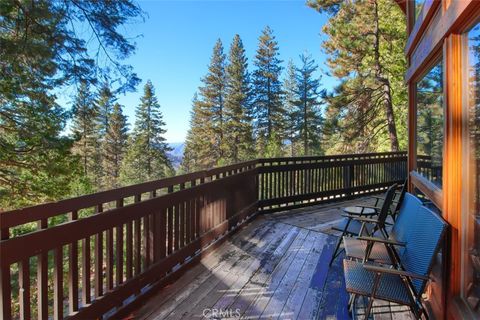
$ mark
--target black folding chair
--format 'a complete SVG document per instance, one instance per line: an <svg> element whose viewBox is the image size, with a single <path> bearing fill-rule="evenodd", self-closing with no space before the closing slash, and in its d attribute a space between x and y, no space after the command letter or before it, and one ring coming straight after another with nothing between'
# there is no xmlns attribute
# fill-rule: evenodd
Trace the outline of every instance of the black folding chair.
<svg viewBox="0 0 480 320"><path fill-rule="evenodd" d="M379 231L384 237L388 237L388 235L385 226L385 222L390 211L390 206L396 190L397 186L396 184L390 186L386 192L384 200L376 218L367 217L363 217L355 215L342 214L344 218L338 226L331 228L335 230L341 231L342 233L338 240L333 254L329 264L329 267L340 253L340 247L345 236L356 236L363 235L365 231L367 235L371 235L377 231Z"/></svg>

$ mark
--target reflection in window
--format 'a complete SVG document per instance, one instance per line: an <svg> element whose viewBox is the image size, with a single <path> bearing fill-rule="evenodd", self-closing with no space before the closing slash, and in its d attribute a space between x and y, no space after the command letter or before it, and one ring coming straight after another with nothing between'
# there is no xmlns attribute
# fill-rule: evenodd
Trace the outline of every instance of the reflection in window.
<svg viewBox="0 0 480 320"><path fill-rule="evenodd" d="M440 187L442 183L443 136L444 115L443 112L443 69L440 61L417 83L416 94L417 118L417 168L418 172Z"/></svg>
<svg viewBox="0 0 480 320"><path fill-rule="evenodd" d="M414 3L414 7L415 13L414 11L415 17L415 21L417 21L423 7L425 2L425 0L415 0Z"/></svg>
<svg viewBox="0 0 480 320"><path fill-rule="evenodd" d="M463 255L464 263L464 285L463 294L466 301L476 316L480 316L480 23L467 33L468 53L467 58L468 62L466 71L468 88L467 89L468 127L468 133L469 143L467 146L468 162L467 185L466 189L468 192L468 207L465 212L466 216L463 220L465 224L464 228L465 232Z"/></svg>

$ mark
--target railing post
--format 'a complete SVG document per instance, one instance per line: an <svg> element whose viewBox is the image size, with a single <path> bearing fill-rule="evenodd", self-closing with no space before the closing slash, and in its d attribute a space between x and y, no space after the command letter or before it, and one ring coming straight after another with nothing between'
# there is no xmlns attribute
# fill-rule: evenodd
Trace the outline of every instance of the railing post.
<svg viewBox="0 0 480 320"><path fill-rule="evenodd" d="M352 187L353 189L354 179L354 166L353 164L349 164L351 165L344 166L344 189L348 190L346 192L346 193L349 197L350 196L353 194Z"/></svg>
<svg viewBox="0 0 480 320"><path fill-rule="evenodd" d="M10 265L6 263L0 263L0 318L5 319L11 319L11 284L10 269ZM9 228L4 228L0 230L0 239L5 240L9 239Z"/></svg>

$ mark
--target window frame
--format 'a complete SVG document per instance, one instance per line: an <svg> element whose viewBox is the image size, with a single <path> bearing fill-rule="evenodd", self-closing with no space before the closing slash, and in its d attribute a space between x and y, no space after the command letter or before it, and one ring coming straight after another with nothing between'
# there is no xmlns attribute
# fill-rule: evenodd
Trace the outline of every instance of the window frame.
<svg viewBox="0 0 480 320"><path fill-rule="evenodd" d="M471 154L475 151L470 147L470 125L469 95L467 94L469 89L469 53L469 32L476 27L480 27L480 18L469 24L469 26L461 35L462 40L461 49L462 69L461 67L462 77L462 91L463 95L462 104L462 122L467 125L462 126L462 156L466 165L462 166L462 177L471 177L474 171L471 167L473 165L471 161L475 157ZM461 202L461 234L459 255L461 272L459 282L460 287L459 298L462 311L467 313L472 318L478 316L471 308L466 300L466 282L467 278L465 272L467 266L469 238L471 235L468 230L470 226L468 224L470 220L471 208L473 201L472 197L476 197L475 192L475 182L470 179L464 179L463 184L463 188L468 192L463 192Z"/></svg>

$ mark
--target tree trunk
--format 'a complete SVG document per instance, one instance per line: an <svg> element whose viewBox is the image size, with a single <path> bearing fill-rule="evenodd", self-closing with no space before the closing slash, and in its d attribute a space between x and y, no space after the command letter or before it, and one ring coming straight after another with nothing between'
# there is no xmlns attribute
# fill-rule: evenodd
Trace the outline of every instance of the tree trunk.
<svg viewBox="0 0 480 320"><path fill-rule="evenodd" d="M380 47L379 40L380 42L379 27L378 4L376 0L372 2L374 2L374 13L375 17L374 22L374 28L375 40L374 49L375 63L376 79L382 84L383 98L383 103L386 115L387 124L387 128L390 140L391 146L391 151L399 151L399 146L396 127L391 96L391 91L389 81L386 77L383 76L382 71L380 60L380 53L379 51Z"/></svg>

